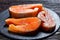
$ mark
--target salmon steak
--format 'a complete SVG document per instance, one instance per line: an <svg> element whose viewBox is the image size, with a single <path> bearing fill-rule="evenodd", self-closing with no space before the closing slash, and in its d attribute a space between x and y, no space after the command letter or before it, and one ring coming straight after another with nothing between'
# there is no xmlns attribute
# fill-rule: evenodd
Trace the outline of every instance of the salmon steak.
<svg viewBox="0 0 60 40"><path fill-rule="evenodd" d="M41 26L43 27L41 27L44 31L48 32L52 32L55 28L55 22L53 17L49 14L47 10L44 9L43 11L39 12L38 17L39 18L40 18L42 22Z"/></svg>
<svg viewBox="0 0 60 40"><path fill-rule="evenodd" d="M19 33L24 33L31 32L36 30L40 27L41 23L41 20L39 18L35 17L26 17L28 18L23 18L17 19L13 18L9 18L5 20L7 25L9 25L8 30L12 32Z"/></svg>
<svg viewBox="0 0 60 40"><path fill-rule="evenodd" d="M9 12L10 16L14 18L27 17L33 17L37 16L38 12L42 11L43 5L41 4L24 4L22 5L16 5L9 7Z"/></svg>

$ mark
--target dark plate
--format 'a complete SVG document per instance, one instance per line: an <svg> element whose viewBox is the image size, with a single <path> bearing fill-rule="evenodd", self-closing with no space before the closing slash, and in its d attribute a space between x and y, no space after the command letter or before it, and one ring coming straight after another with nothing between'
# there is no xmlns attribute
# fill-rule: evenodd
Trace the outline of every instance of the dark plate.
<svg viewBox="0 0 60 40"><path fill-rule="evenodd" d="M15 39L40 39L48 37L52 35L57 32L57 31L59 28L59 22L60 24L59 20L59 16L54 12L47 8L45 8L47 11L48 9L48 11L53 17L55 21L56 25L56 27L54 31L50 33L40 32L38 33L34 36L30 35L32 36L24 36L11 33L9 33L5 24L5 18L6 20L9 16L9 14L8 9L4 11L1 13L0 14L0 33L7 37Z"/></svg>

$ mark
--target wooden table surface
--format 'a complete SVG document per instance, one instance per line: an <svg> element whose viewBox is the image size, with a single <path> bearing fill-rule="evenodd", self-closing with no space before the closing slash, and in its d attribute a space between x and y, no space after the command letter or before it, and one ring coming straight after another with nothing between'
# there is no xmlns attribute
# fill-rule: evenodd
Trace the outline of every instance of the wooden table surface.
<svg viewBox="0 0 60 40"><path fill-rule="evenodd" d="M60 0L0 0L0 13L9 7L9 6L18 4L31 3L41 3L45 6L43 7L46 7L56 12L59 16L60 18ZM42 40L60 40L60 28L59 31L52 36L45 39ZM11 40L1 35L0 36L0 40Z"/></svg>

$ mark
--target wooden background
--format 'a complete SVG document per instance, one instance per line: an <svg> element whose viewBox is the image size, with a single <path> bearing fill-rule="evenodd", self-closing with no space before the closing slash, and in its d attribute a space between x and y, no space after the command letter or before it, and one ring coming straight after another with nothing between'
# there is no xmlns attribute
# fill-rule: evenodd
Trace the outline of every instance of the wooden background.
<svg viewBox="0 0 60 40"><path fill-rule="evenodd" d="M9 7L9 6L18 4L31 3L42 3L44 6L45 7L49 8L54 11L60 16L60 0L0 0L0 13ZM60 40L60 29L57 33L52 36L48 38L42 40ZM12 40L7 38L6 38L1 35L0 36L0 40Z"/></svg>

